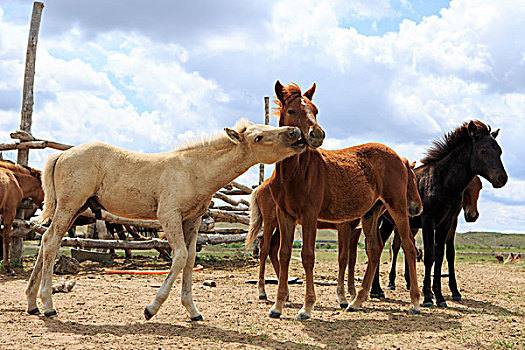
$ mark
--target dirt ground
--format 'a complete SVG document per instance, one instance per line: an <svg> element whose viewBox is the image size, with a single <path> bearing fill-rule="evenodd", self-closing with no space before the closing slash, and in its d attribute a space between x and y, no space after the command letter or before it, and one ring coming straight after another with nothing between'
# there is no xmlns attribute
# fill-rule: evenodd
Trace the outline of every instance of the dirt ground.
<svg viewBox="0 0 525 350"><path fill-rule="evenodd" d="M317 302L312 319L305 321L294 320L303 300L304 285L290 285L290 300L281 319L271 319L267 316L272 303L258 300L256 286L244 282L257 276L256 260L245 262L216 262L194 273L194 298L205 319L201 322L191 322L180 302L180 278L176 281L170 297L153 319L147 322L143 316L143 309L153 298L164 276L124 275L105 274L102 267L94 263L82 263L82 272L75 276L78 283L71 293L53 295L59 315L51 319L27 315L24 288L30 272L31 262L15 277L0 276L0 349L276 349L465 349L476 348L491 349L525 348L525 264L509 266L490 263L457 263L458 280L464 299L461 303L451 301L447 296L448 309L422 309L421 315L411 316L407 314L409 296L401 280L401 264L398 269L398 291L387 291L387 299L380 301L367 301L361 312L349 313L337 307L335 286L316 286ZM336 280L336 263L316 263L315 275L318 280ZM293 260L290 276L303 277L301 262ZM214 279L218 287L202 286L205 279ZM275 296L276 286L269 285L267 290L271 300ZM366 263L359 263L357 276L363 276ZM422 282L423 266L418 263L420 287ZM449 295L446 279L443 279L444 295ZM154 268L145 262L138 265L143 269ZM167 264L154 264L157 269L167 268ZM121 263L114 268L127 268L131 266ZM382 283L386 283L387 275L382 274ZM62 276L54 276L54 282L59 281Z"/></svg>

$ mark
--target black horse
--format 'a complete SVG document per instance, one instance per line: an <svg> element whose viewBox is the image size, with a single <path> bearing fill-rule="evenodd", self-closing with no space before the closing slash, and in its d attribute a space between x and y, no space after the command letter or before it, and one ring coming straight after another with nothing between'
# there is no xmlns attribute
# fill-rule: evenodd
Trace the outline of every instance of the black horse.
<svg viewBox="0 0 525 350"><path fill-rule="evenodd" d="M443 261L446 240L452 224L453 218L461 208L463 192L475 175L480 175L489 181L494 188L501 188L506 184L508 177L501 160L502 151L496 140L499 130L492 132L490 127L479 121L469 121L448 133L440 140L434 141L425 158L420 161L424 164L414 170L418 180L418 187L423 204L423 211L421 215L410 220L411 228L415 229L422 228L423 232L425 274L423 288L424 300L422 306L427 307L433 306L432 295L432 290L436 298L436 302L439 307L448 307L441 292L441 269ZM384 243L388 239L394 227L387 213L383 216L380 231ZM381 294L377 272L376 280L373 284L371 294L376 296ZM455 283L451 285L453 300L461 301L461 296ZM431 269L434 264L434 278L432 288L430 283Z"/></svg>

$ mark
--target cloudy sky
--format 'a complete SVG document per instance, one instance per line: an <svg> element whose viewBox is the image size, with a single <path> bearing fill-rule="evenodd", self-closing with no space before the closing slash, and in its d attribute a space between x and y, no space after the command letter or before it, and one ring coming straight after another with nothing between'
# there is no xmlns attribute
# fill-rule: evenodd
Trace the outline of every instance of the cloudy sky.
<svg viewBox="0 0 525 350"><path fill-rule="evenodd" d="M525 5L517 0L460 0L446 1L400 0L354 0L156 1L53 0L45 2L38 44L35 84L35 100L32 131L36 137L74 144L98 140L141 152L167 151L186 139L220 130L243 116L257 123L264 120L264 96L273 96L273 85L278 78L282 83L296 82L305 90L315 82L318 89L313 99L320 111L318 120L328 134L323 148L334 149L372 141L384 143L411 160L421 160L432 140L470 119L479 119L501 130L498 140L503 149L503 161L511 179L504 188L496 190L485 180L479 206L481 218L474 225L460 221L459 231L525 232L525 103L525 42L522 35L525 24ZM19 128L24 66L32 2L27 0L1 0L0 5L0 141L9 140L9 133ZM40 169L49 151L33 151L29 164ZM246 184L256 184L258 176L254 168L239 180ZM3 157L16 159L14 152L6 152Z"/></svg>

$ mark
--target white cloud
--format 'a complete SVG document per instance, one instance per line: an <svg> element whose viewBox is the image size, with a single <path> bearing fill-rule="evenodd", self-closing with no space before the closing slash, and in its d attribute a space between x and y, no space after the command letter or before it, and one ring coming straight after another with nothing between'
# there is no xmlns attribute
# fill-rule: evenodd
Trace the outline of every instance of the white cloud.
<svg viewBox="0 0 525 350"><path fill-rule="evenodd" d="M383 142L411 160L420 160L431 141L469 119L481 119L502 130L498 139L503 149L503 161L511 177L507 186L499 190L486 190L488 200L482 198L480 228L491 225L490 216L482 213L497 212L500 227L507 220L514 229L524 231L523 206L516 204L522 196L525 170L521 154L525 144L525 44L521 34L525 8L516 6L514 0L452 0L449 7L418 22L403 20L398 31L380 36L364 36L351 26L354 19L379 20L398 16L399 6L414 12L409 1L325 1L309 0L300 4L292 0L243 2L225 1L218 5L211 1L202 7L192 3L163 1L151 4L133 0L124 5L118 2L55 0L46 4L39 41L35 87L34 135L76 144L97 139L139 151L150 152L171 149L173 145L189 137L216 131L244 116L254 121L263 119L262 96L273 95L274 80L298 82L305 90L315 81L318 85L314 101L320 109L319 121L327 133L325 148L340 148L367 142ZM24 60L30 4L11 0L0 5L0 130L3 136L18 126ZM28 14L23 21L3 10L4 6L17 6ZM253 170L241 179L257 182L257 171ZM39 164L43 155L30 158Z"/></svg>

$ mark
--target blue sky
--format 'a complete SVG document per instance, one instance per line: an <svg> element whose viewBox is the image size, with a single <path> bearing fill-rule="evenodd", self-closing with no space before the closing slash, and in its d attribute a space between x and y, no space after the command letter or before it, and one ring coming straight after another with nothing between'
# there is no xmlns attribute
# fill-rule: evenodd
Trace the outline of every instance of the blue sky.
<svg viewBox="0 0 525 350"><path fill-rule="evenodd" d="M201 134L214 133L244 117L256 122L263 122L263 96L273 96L274 81L296 82L305 90L315 81L318 87L313 99L320 111L319 122L328 134L324 148L340 148L371 141L384 143L411 160L420 160L433 140L469 119L479 119L501 130L498 140L504 151L503 161L511 179L503 189L494 189L485 181L479 204L481 218L474 224L459 223L459 231L475 230L525 233L525 167L521 153L525 145L525 45L521 33L525 24L525 8L512 0L456 0L452 1L386 0L232 1L154 1L53 0L45 2L37 54L33 135L72 144L98 140L140 152L158 152L172 149L178 143ZM32 1L4 0L0 4L0 140L9 140L9 132L18 129L25 55ZM31 152L30 165L41 168L49 151ZM239 180L252 185L258 181L255 168ZM15 159L14 151L4 155Z"/></svg>

